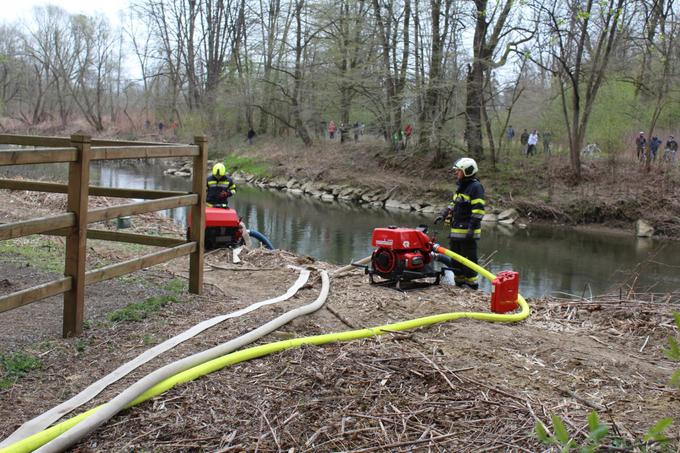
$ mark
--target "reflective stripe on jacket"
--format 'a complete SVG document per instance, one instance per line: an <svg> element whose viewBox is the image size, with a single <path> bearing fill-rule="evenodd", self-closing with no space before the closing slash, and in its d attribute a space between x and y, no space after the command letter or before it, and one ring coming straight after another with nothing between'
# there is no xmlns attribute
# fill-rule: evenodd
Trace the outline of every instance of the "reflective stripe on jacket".
<svg viewBox="0 0 680 453"><path fill-rule="evenodd" d="M225 175L223 178L219 179L211 175L207 180L206 202L210 204L218 204L225 203L228 196L234 195L236 191L236 186L231 177ZM220 195L224 191L229 192L227 197L221 198Z"/></svg>
<svg viewBox="0 0 680 453"><path fill-rule="evenodd" d="M465 178L459 184L449 208L452 212L451 228L449 238L466 238L469 230L473 230L475 239L479 239L481 235L481 221L485 213L484 188L477 178Z"/></svg>

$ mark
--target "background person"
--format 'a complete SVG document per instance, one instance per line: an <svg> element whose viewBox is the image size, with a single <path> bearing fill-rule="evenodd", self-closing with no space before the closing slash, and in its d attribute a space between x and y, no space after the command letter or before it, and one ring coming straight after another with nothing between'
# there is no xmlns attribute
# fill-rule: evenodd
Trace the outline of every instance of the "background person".
<svg viewBox="0 0 680 453"><path fill-rule="evenodd" d="M545 131L542 135L543 148L544 154L550 154L550 147L552 140L552 132L548 131Z"/></svg>
<svg viewBox="0 0 680 453"><path fill-rule="evenodd" d="M336 123L332 120L331 120L328 125L328 129L329 137L330 140L333 140L335 136L335 133L337 129Z"/></svg>
<svg viewBox="0 0 680 453"><path fill-rule="evenodd" d="M665 145L664 158L665 161L675 162L675 160L678 148L678 144L673 135L670 135Z"/></svg>
<svg viewBox="0 0 680 453"><path fill-rule="evenodd" d="M646 156L645 153L647 141L644 135L644 132L641 131L635 141L636 145L637 152L637 156L638 160L644 160Z"/></svg>
<svg viewBox="0 0 680 453"><path fill-rule="evenodd" d="M522 146L522 150L523 154L527 155L527 153L529 134L527 130L525 128L520 136L520 142Z"/></svg>
<svg viewBox="0 0 680 453"><path fill-rule="evenodd" d="M508 130L507 128L506 135L507 139L511 144L514 138L515 134L515 133L514 129L512 125L509 125Z"/></svg>
<svg viewBox="0 0 680 453"><path fill-rule="evenodd" d="M658 150L662 142L657 136L653 136L650 142L650 157L652 161L655 161L657 156Z"/></svg>
<svg viewBox="0 0 680 453"><path fill-rule="evenodd" d="M535 154L536 146L538 142L538 134L536 130L533 130L531 134L529 136L527 140L527 149L526 154L527 156Z"/></svg>

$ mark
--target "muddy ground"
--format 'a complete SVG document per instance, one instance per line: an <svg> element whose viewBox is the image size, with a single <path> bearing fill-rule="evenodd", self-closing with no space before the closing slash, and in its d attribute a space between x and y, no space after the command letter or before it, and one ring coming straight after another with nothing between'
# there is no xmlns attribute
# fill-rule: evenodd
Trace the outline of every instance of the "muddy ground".
<svg viewBox="0 0 680 453"><path fill-rule="evenodd" d="M643 447L642 437L663 416L676 419L665 435L672 440L653 449L680 450L680 391L669 385L670 376L680 365L664 357L668 335L680 336L671 319L674 306L663 301L640 301L633 295L625 299L607 296L593 301L549 299L529 300L533 314L521 323L505 325L463 319L405 333L391 333L379 338L296 349L233 366L180 386L118 415L76 446L75 451L534 451L547 450L532 434L538 420L552 430L551 415L560 415L571 435L582 443L587 431L586 416L595 409L612 432L606 443L615 448ZM58 404L146 349L201 321L284 293L299 274L287 264L313 269L311 281L293 298L218 325L148 363L100 394L87 408L106 401L135 380L168 362L239 336L286 311L316 300L321 286L317 271L336 267L284 251L243 250L240 264L233 264L230 250L208 254L202 296L186 293L187 257L86 288L86 330L80 338L61 339L61 298L52 298L0 315L0 354L6 357L20 352L37 358L39 366L18 377L2 371L11 384L0 390L0 437L6 437L23 422ZM438 286L405 293L370 285L360 269L331 280L331 290L325 308L292 322L257 343L365 327L453 311L489 311L489 295L448 286ZM57 277L33 259L10 251L0 255L0 295ZM61 195L33 194L1 192L0 223L57 209ZM110 321L110 312L161 295L172 295L173 301L138 321ZM90 240L88 250L89 268L148 252ZM172 232L179 238L182 233L164 219L146 216L135 223L139 231ZM37 243L46 255L63 248L63 239L56 237ZM92 199L95 206L113 202L105 199ZM27 210L28 203L40 209Z"/></svg>

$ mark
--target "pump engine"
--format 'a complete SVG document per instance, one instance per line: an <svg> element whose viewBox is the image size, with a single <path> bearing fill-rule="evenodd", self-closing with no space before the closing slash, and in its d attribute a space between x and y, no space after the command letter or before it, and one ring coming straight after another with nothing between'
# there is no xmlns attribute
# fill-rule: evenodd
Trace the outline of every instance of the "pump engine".
<svg viewBox="0 0 680 453"><path fill-rule="evenodd" d="M373 276L378 276L385 280L387 284L395 284L399 288L400 282L432 277L436 278L433 284L438 284L443 271L441 265L435 259L435 255L433 251L433 243L426 233L426 227L412 228L399 228L395 226L390 226L386 228L375 228L372 235L372 246L376 247L372 254L370 265L365 269L369 275L371 283L375 283Z"/></svg>
<svg viewBox="0 0 680 453"><path fill-rule="evenodd" d="M224 247L235 247L243 244L243 228L241 220L235 210L224 205L220 205L213 207L207 207L205 211L205 220L206 224L205 231L205 246L206 250ZM190 237L191 219L189 216L189 228L187 231L187 241Z"/></svg>

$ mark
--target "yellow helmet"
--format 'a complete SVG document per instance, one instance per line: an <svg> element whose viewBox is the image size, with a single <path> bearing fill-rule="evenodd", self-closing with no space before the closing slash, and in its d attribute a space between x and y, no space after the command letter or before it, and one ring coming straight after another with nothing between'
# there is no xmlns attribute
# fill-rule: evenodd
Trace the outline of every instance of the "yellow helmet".
<svg viewBox="0 0 680 453"><path fill-rule="evenodd" d="M219 178L223 177L226 173L226 169L223 163L218 163L214 165L212 169L212 173L214 177Z"/></svg>

